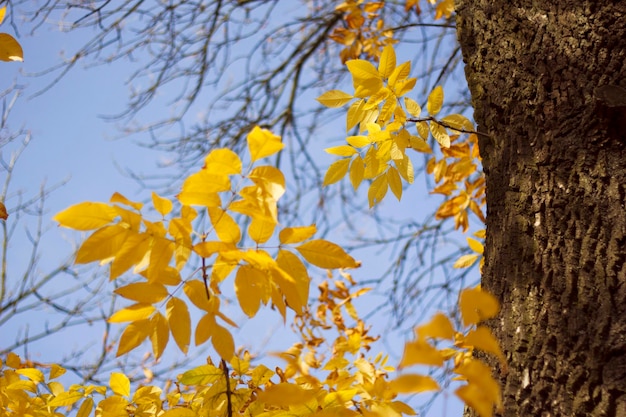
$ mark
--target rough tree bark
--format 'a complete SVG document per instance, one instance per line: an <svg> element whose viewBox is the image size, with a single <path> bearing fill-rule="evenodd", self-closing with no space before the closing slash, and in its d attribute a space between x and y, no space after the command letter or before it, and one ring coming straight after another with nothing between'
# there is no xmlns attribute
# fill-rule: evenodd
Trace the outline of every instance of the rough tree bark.
<svg viewBox="0 0 626 417"><path fill-rule="evenodd" d="M480 148L487 180L487 234L483 286L497 295L502 305L499 321L493 323L509 361L509 372L501 372L506 416L626 416L626 0L457 0L457 26L479 131L490 135L481 137Z"/></svg>

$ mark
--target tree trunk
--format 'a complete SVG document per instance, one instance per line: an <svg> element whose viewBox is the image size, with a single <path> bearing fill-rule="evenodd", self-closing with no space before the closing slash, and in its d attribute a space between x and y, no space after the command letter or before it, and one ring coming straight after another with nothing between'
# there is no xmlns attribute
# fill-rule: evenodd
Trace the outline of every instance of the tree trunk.
<svg viewBox="0 0 626 417"><path fill-rule="evenodd" d="M480 149L487 180L487 236L482 283L501 301L502 309L498 320L492 323L509 361L508 372L500 371L506 416L626 416L626 0L457 0L457 24L478 130L488 135L480 137Z"/></svg>

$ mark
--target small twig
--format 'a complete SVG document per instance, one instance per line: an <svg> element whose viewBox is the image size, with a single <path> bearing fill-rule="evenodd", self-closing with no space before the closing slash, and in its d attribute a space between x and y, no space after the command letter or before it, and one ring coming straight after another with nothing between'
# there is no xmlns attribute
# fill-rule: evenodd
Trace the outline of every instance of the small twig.
<svg viewBox="0 0 626 417"><path fill-rule="evenodd" d="M223 370L226 381L226 385L227 407L227 417L231 417L233 416L232 407L231 390L230 386L229 373L229 369L227 364L225 360L223 358L221 361L221 365Z"/></svg>
<svg viewBox="0 0 626 417"><path fill-rule="evenodd" d="M407 119L408 122L412 122L416 123L421 122L426 122L430 121L442 126L445 128L457 131L462 133L473 134L479 135L491 139L493 138L490 135L476 131L468 130L452 126L446 123L436 119L433 117L426 117L428 118Z"/></svg>

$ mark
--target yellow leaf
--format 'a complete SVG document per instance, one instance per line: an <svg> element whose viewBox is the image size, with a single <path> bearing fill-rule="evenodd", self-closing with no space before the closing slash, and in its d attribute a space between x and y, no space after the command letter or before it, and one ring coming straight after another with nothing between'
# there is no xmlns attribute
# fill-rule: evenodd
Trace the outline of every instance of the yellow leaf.
<svg viewBox="0 0 626 417"><path fill-rule="evenodd" d="M436 313L429 323L416 328L416 334L419 339L434 338L440 338L454 340L455 332L453 327L448 317L442 313Z"/></svg>
<svg viewBox="0 0 626 417"><path fill-rule="evenodd" d="M176 407L178 408L173 408L164 412L163 414L159 414L159 417L197 417L198 415L196 412L189 408Z"/></svg>
<svg viewBox="0 0 626 417"><path fill-rule="evenodd" d="M99 416L106 417L112 416L119 417L126 416L128 413L127 408L129 404L129 401L123 397L114 395L106 398L100 401L97 406L96 412Z"/></svg>
<svg viewBox="0 0 626 417"><path fill-rule="evenodd" d="M355 268L360 266L360 264L344 251L340 246L328 241L320 239L316 239L307 242L301 245L296 247L296 250L310 263L321 268L331 269L340 268Z"/></svg>
<svg viewBox="0 0 626 417"><path fill-rule="evenodd" d="M360 155L357 155L352 161L349 172L349 177L352 185L355 191L357 190L362 181L364 177L365 169L365 165L363 160Z"/></svg>
<svg viewBox="0 0 626 417"><path fill-rule="evenodd" d="M120 248L128 235L129 231L126 227L116 224L117 225L105 226L92 233L81 245L76 254L75 262L78 264L84 264L92 262L104 260L113 257Z"/></svg>
<svg viewBox="0 0 626 417"><path fill-rule="evenodd" d="M137 283L132 283L116 289L114 292L119 295L125 298L142 303L147 303L151 304L159 302L168 296L168 292L164 285L156 283L139 282Z"/></svg>
<svg viewBox="0 0 626 417"><path fill-rule="evenodd" d="M216 207L221 205L221 199L217 193L230 190L231 186L230 180L228 176L224 174L218 174L210 173L205 170L202 170L187 177L183 184L182 189L178 197L179 201L184 205L198 205L208 207Z"/></svg>
<svg viewBox="0 0 626 417"><path fill-rule="evenodd" d="M231 243L226 243L219 241L207 241L196 244L193 249L199 256L204 258L208 258L212 256L217 253L235 250L236 246Z"/></svg>
<svg viewBox="0 0 626 417"><path fill-rule="evenodd" d="M92 397L87 397L83 402L79 408L77 412L76 417L89 417L91 414L92 409L93 411L94 402Z"/></svg>
<svg viewBox="0 0 626 417"><path fill-rule="evenodd" d="M10 61L23 61L23 51L21 46L17 40L10 35L5 33L0 33L0 60L9 62Z"/></svg>
<svg viewBox="0 0 626 417"><path fill-rule="evenodd" d="M145 303L137 303L130 306L117 311L108 319L108 323L112 323L133 322L138 320L147 319L155 311L155 307L153 305Z"/></svg>
<svg viewBox="0 0 626 417"><path fill-rule="evenodd" d="M346 138L347 143L352 146L356 148L359 148L364 147L370 144L371 144L371 139L367 136L350 136Z"/></svg>
<svg viewBox="0 0 626 417"><path fill-rule="evenodd" d="M66 369L56 364L52 364L51 367L49 377L50 379L54 379L59 377L65 374L66 373Z"/></svg>
<svg viewBox="0 0 626 417"><path fill-rule="evenodd" d="M393 88L398 82L403 80L407 78L410 73L411 67L410 60L397 66L389 77L388 81L388 85Z"/></svg>
<svg viewBox="0 0 626 417"><path fill-rule="evenodd" d="M302 313L307 301L302 298L301 293L298 289L295 279L287 272L281 268L277 267L270 271L271 273L272 280L276 285L273 287L277 287L286 300L287 305L298 314ZM272 294L272 299L275 303L273 292Z"/></svg>
<svg viewBox="0 0 626 417"><path fill-rule="evenodd" d="M491 375L491 368L478 360L472 359L463 363L455 369L455 372L468 381L468 385L459 388L455 393L468 405L478 411L481 417L492 415L494 405L501 411L502 405L500 386Z"/></svg>
<svg viewBox="0 0 626 417"><path fill-rule="evenodd" d="M435 380L428 376L413 374L404 374L389 382L389 389L394 392L403 394L418 393L426 391L438 391L440 388L438 384Z"/></svg>
<svg viewBox="0 0 626 417"><path fill-rule="evenodd" d="M163 216L165 216L170 213L173 207L173 203L169 199L161 197L153 191L152 194L152 199L154 208Z"/></svg>
<svg viewBox="0 0 626 417"><path fill-rule="evenodd" d="M355 91L354 95L359 98L364 98L378 93L383 86L382 80L379 78L368 78L364 79L354 80L354 85ZM365 107L363 110L366 111Z"/></svg>
<svg viewBox="0 0 626 417"><path fill-rule="evenodd" d="M368 195L369 207L371 208L380 203L384 198L388 190L389 186L388 180L386 175L379 175L370 185L368 191Z"/></svg>
<svg viewBox="0 0 626 417"><path fill-rule="evenodd" d="M186 281L183 286L183 290L191 302L198 308L208 312L213 312L213 307L210 301L210 294L207 294L207 290L205 286L204 282L195 279Z"/></svg>
<svg viewBox="0 0 626 417"><path fill-rule="evenodd" d="M345 158L334 162L330 165L324 177L323 186L330 185L339 181L345 176L348 171L350 160L349 158Z"/></svg>
<svg viewBox="0 0 626 417"><path fill-rule="evenodd" d="M6 13L6 6L0 8L0 24L4 21Z"/></svg>
<svg viewBox="0 0 626 417"><path fill-rule="evenodd" d="M270 166L260 166L253 169L248 176L249 178L275 201L277 201L285 192L285 181L283 173L277 168Z"/></svg>
<svg viewBox="0 0 626 417"><path fill-rule="evenodd" d="M496 316L499 310L499 304L494 296L478 287L470 289L466 289L461 292L459 302L459 306L463 320L464 326L472 325Z"/></svg>
<svg viewBox="0 0 626 417"><path fill-rule="evenodd" d="M360 59L350 60L346 62L346 65L354 80L355 80L355 84L358 84L358 80L375 79L380 79L380 75L376 68L368 61ZM382 79L381 84L382 86Z"/></svg>
<svg viewBox="0 0 626 417"><path fill-rule="evenodd" d="M238 270L234 281L236 295L243 312L249 317L254 317L259 309L262 297L265 292L269 298L270 291L268 279L267 275L261 271L248 265L243 265Z"/></svg>
<svg viewBox="0 0 626 417"><path fill-rule="evenodd" d="M474 126L472 122L464 116L460 114L452 114L442 118L441 121L447 125L451 128L460 132L465 131L474 131Z"/></svg>
<svg viewBox="0 0 626 417"><path fill-rule="evenodd" d="M55 221L59 222L60 226L83 231L96 229L108 225L117 217L117 213L115 209L109 205L105 203L84 202L72 206L56 214L53 218Z"/></svg>
<svg viewBox="0 0 626 417"><path fill-rule="evenodd" d="M437 141L443 148L449 148L451 143L450 138L445 128L432 120L429 125L430 130L433 136Z"/></svg>
<svg viewBox="0 0 626 417"><path fill-rule="evenodd" d="M343 145L340 146L333 147L329 148L326 148L325 151L330 154L340 156L349 157L359 152L356 149L351 146Z"/></svg>
<svg viewBox="0 0 626 417"><path fill-rule="evenodd" d="M475 252L479 254L483 254L484 250L484 248L482 244L476 240L469 237L466 237L467 241L470 248L471 249Z"/></svg>
<svg viewBox="0 0 626 417"><path fill-rule="evenodd" d="M237 154L229 149L223 148L219 149L215 149L210 152L205 159L205 165L203 169L210 173L220 175L226 175L241 174L242 170L242 162Z"/></svg>
<svg viewBox="0 0 626 417"><path fill-rule="evenodd" d="M136 348L149 336L151 329L150 319L142 319L141 320L137 320L127 326L120 337L118 348L116 355L118 357Z"/></svg>
<svg viewBox="0 0 626 417"><path fill-rule="evenodd" d="M390 167L387 172L387 178L389 185L389 187L398 200L399 201L401 200L402 192L402 181L397 169L393 167Z"/></svg>
<svg viewBox="0 0 626 417"><path fill-rule="evenodd" d="M190 343L191 331L191 324L190 317L186 303L182 300L176 297L173 297L168 300L166 308L166 317L174 340L182 352L186 354Z"/></svg>
<svg viewBox="0 0 626 417"><path fill-rule="evenodd" d="M441 2L437 4L436 11L434 19L437 20L443 16L445 16L448 20L454 11L454 1L452 0L442 0Z"/></svg>
<svg viewBox="0 0 626 417"><path fill-rule="evenodd" d="M158 360L162 355L168 343L169 339L169 327L168 323L166 319L161 313L157 311L150 319L150 324L152 328L152 331L150 335L150 338L155 359Z"/></svg>
<svg viewBox="0 0 626 417"><path fill-rule="evenodd" d="M394 90L397 97L401 97L410 92L415 87L417 79L415 78L410 78L396 82L394 86Z"/></svg>
<svg viewBox="0 0 626 417"><path fill-rule="evenodd" d="M130 380L126 375L122 373L112 372L110 377L109 384L111 389L114 393L123 397L130 397Z"/></svg>
<svg viewBox="0 0 626 417"><path fill-rule="evenodd" d="M474 254L466 254L468 255L463 255L453 264L453 268L467 268L473 265L479 257L478 255Z"/></svg>
<svg viewBox="0 0 626 417"><path fill-rule="evenodd" d="M472 347L493 354L504 364L506 363L504 355L497 340L486 326L478 326L475 330L471 330L463 339L464 347Z"/></svg>
<svg viewBox="0 0 626 417"><path fill-rule="evenodd" d="M301 386L295 384L285 383L280 383L278 384L267 387L265 391L258 391L257 396L258 400L264 403L281 407L287 407L293 405L305 404L316 396L316 391L302 388Z"/></svg>
<svg viewBox="0 0 626 417"><path fill-rule="evenodd" d="M179 380L181 384L190 385L210 385L223 378L224 374L222 370L210 364L199 366L183 373Z"/></svg>
<svg viewBox="0 0 626 417"><path fill-rule="evenodd" d="M41 383L45 381L45 378L41 370L34 368L23 368L21 369L17 369L15 372L18 374L26 377L35 383Z"/></svg>
<svg viewBox="0 0 626 417"><path fill-rule="evenodd" d="M443 366L444 360L443 354L424 340L418 340L405 343L404 353L399 365L400 369L401 368L417 364L422 365L427 365L440 367Z"/></svg>
<svg viewBox="0 0 626 417"><path fill-rule="evenodd" d="M274 134L268 130L255 126L252 131L248 134L247 139L248 146L250 153L252 162L255 162L256 160L270 156L278 152L283 149L284 145L281 141L281 137Z"/></svg>
<svg viewBox="0 0 626 417"><path fill-rule="evenodd" d="M420 116L421 112L421 108L419 104L415 101L410 98L406 97L405 96L404 101L405 107L407 111L411 116L416 117L416 118Z"/></svg>
<svg viewBox="0 0 626 417"><path fill-rule="evenodd" d="M348 131L354 127L363 120L364 113L363 108L364 104L364 100L360 99L350 105L347 112L346 125L346 131Z"/></svg>
<svg viewBox="0 0 626 417"><path fill-rule="evenodd" d="M120 203L128 206L133 208L138 211L143 207L143 203L139 202L134 202L128 199L124 196L121 194L117 192L115 192L111 197L109 201L112 203Z"/></svg>
<svg viewBox="0 0 626 417"><path fill-rule="evenodd" d="M234 349L235 349L233 337L227 329L217 324L216 323L211 340L214 348L221 358L227 361L230 361L234 354Z"/></svg>
<svg viewBox="0 0 626 417"><path fill-rule="evenodd" d="M384 78L388 78L392 73L396 66L396 55L394 49L392 45L388 45L383 48L380 58L378 69L379 74Z"/></svg>
<svg viewBox="0 0 626 417"><path fill-rule="evenodd" d="M317 229L315 224L309 226L293 227L287 227L280 231L279 236L279 240L281 244L289 244L298 243L306 240L312 237L316 233Z"/></svg>
<svg viewBox="0 0 626 417"><path fill-rule="evenodd" d="M279 267L284 271L293 279L293 283L299 296L300 302L304 307L308 303L310 283L310 278L306 268L302 261L295 255L291 252L286 250L279 250L276 260Z"/></svg>
<svg viewBox="0 0 626 417"><path fill-rule="evenodd" d="M211 336L216 323L215 319L215 315L211 313L206 313L198 322L195 332L194 338L196 347L206 342Z"/></svg>
<svg viewBox="0 0 626 417"><path fill-rule="evenodd" d="M53 407L62 407L71 406L84 397L84 394L78 391L70 392L64 391L58 393L53 399L49 401L47 405Z"/></svg>
<svg viewBox="0 0 626 417"><path fill-rule="evenodd" d="M146 233L141 233L137 234L129 233L127 237L115 255L115 257L111 265L110 274L110 279L112 280L116 278L133 266L141 262L144 257L148 252L150 248L150 235Z"/></svg>
<svg viewBox="0 0 626 417"><path fill-rule="evenodd" d="M442 86L436 86L432 91L429 96L427 100L427 108L429 115L433 116L439 113L442 107L444 98L444 94Z"/></svg>
<svg viewBox="0 0 626 417"><path fill-rule="evenodd" d="M248 228L248 234L252 240L258 244L262 244L268 241L273 235L276 224L274 221L269 221L259 218L252 218L252 219Z"/></svg>
<svg viewBox="0 0 626 417"><path fill-rule="evenodd" d="M21 361L20 356L12 352L9 352L5 360L6 362L6 366L15 369L19 368L21 365Z"/></svg>
<svg viewBox="0 0 626 417"><path fill-rule="evenodd" d="M332 90L323 94L316 99L323 105L330 108L335 108L343 106L349 102L355 97L349 94L339 90Z"/></svg>
<svg viewBox="0 0 626 417"><path fill-rule="evenodd" d="M241 238L241 232L238 225L227 212L218 207L209 207L207 208L212 225L218 237L222 242L235 244L239 242Z"/></svg>
<svg viewBox="0 0 626 417"><path fill-rule="evenodd" d="M429 125L426 121L421 121L416 123L416 128L419 135L421 139L425 141L428 140L429 134Z"/></svg>

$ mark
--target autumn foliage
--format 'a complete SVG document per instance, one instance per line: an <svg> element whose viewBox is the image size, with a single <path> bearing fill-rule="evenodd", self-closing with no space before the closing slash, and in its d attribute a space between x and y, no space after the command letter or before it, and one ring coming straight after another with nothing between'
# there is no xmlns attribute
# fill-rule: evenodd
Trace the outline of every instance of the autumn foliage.
<svg viewBox="0 0 626 417"><path fill-rule="evenodd" d="M125 415L144 416L397 416L415 414L404 395L440 390L440 384L427 373L415 371L415 365L443 369L448 377L461 381L454 393L483 417L501 407L500 388L491 374L491 368L473 355L476 349L494 356L506 368L505 359L492 333L482 322L496 316L499 306L494 297L478 288L465 289L459 296L458 317L438 313L427 323L416 328L414 338L405 344L402 360L395 367L384 353L370 352L376 339L352 302L369 291L356 285L349 271L362 265L337 244L316 236L316 224L282 225L277 208L288 187L283 172L270 162L285 146L280 136L256 126L247 134L247 155L239 155L228 149L214 149L207 155L201 168L187 177L175 199L152 193L152 204L147 206L116 193L106 202L83 202L72 206L54 216L60 226L87 233L76 254L76 264L98 263L109 270L110 281L132 274L133 281L119 286L114 292L128 302L107 320L124 328L116 350L119 357L149 342L155 360L174 344L182 353L209 342L216 353L204 365L180 371L177 380L164 387L133 384L126 374L112 371L108 386L82 385L65 386L55 380L66 372L61 366L36 364L13 353L2 360L0 378L0 415L57 415L68 412L80 417ZM348 1L336 7L347 24L329 36L345 47L340 54L352 78L353 92L330 90L317 98L322 105L333 108L347 106L346 144L325 149L339 159L331 163L322 182L328 187L347 177L355 190L366 185L370 208L382 202L390 191L400 201L403 189L416 178L410 153L431 154L426 170L438 185L431 191L447 197L436 212L437 219L454 218L455 227L467 232L471 215L483 222L484 180L480 174L477 138L472 122L461 114L440 115L445 93L438 86L426 97L426 116L419 104L408 96L416 84L409 61L398 65L392 32L379 14L385 2ZM268 306L296 327L300 341L277 354L284 365L270 369L239 346L231 331L239 325L223 311L225 286L230 286L242 311L251 318ZM478 260L483 249L480 240L468 238L468 246L476 253L457 260L455 267L468 267ZM328 278L318 284L319 295L311 296L311 267L328 270ZM438 17L451 15L451 2L443 1L437 4ZM418 7L416 1L406 1L407 12ZM182 275L192 267L196 273Z"/></svg>

